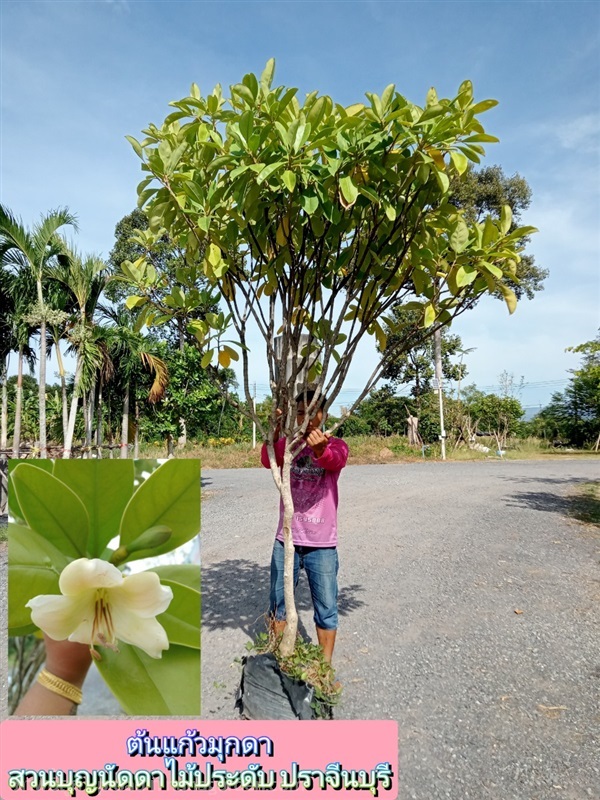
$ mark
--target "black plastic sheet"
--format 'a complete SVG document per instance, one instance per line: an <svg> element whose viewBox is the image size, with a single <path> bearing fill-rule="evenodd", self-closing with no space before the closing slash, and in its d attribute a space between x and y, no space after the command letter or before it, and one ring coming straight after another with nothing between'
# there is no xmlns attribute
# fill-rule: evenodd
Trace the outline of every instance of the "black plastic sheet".
<svg viewBox="0 0 600 800"><path fill-rule="evenodd" d="M243 661L243 673L236 700L236 706L243 718L263 720L311 720L317 718L313 705L314 701L314 689L303 681L295 680L281 671L275 657L271 652L247 657Z"/></svg>

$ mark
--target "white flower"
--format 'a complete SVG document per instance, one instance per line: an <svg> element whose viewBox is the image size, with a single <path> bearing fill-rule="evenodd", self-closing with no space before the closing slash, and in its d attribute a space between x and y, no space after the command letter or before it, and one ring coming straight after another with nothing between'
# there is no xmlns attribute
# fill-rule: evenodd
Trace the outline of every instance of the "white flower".
<svg viewBox="0 0 600 800"><path fill-rule="evenodd" d="M156 573L142 572L127 576L108 561L82 558L68 564L59 577L59 587L62 595L37 595L25 605L31 609L31 620L51 638L89 644L93 655L99 657L93 645L103 645L115 650L117 641L137 646L153 658L160 658L163 650L168 649L169 643L165 630L156 619L156 615L166 611L174 595L169 587L162 586Z"/></svg>

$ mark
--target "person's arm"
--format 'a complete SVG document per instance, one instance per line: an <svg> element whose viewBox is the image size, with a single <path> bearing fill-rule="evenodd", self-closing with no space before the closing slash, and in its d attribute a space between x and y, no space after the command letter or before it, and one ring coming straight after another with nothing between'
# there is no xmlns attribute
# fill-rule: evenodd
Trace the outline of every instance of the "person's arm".
<svg viewBox="0 0 600 800"><path fill-rule="evenodd" d="M56 641L45 635L46 655L45 670L53 676L81 690L91 663L91 657L89 645L66 641ZM36 680L29 689L14 712L14 716L67 716L75 714L77 710L77 703L70 699L43 685Z"/></svg>
<svg viewBox="0 0 600 800"><path fill-rule="evenodd" d="M282 437L274 442L274 446L277 465L281 468L283 465L283 456L285 448L285 437ZM263 443L261 451L261 463L265 468L270 469L270 463L267 444Z"/></svg>
<svg viewBox="0 0 600 800"><path fill-rule="evenodd" d="M282 413L280 409L277 409L277 422L273 434L273 438L276 460L278 466L283 467L283 456L285 448L285 438L280 439L281 421ZM264 441L261 450L261 463L265 468L270 469L270 463L267 445Z"/></svg>
<svg viewBox="0 0 600 800"><path fill-rule="evenodd" d="M328 471L336 472L341 470L345 466L347 462L349 451L347 444L342 440L337 438L333 438L330 434L324 434L320 431L314 430L307 439L307 442L313 451L317 465Z"/></svg>

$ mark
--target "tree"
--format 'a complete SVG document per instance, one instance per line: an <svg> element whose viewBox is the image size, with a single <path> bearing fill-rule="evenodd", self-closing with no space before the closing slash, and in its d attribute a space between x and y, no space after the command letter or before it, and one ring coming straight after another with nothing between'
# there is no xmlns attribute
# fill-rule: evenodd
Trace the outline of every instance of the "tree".
<svg viewBox="0 0 600 800"><path fill-rule="evenodd" d="M505 207L499 220L469 223L449 201L450 179L483 153L482 143L497 140L485 133L477 115L497 104L494 100L474 101L471 83L465 80L454 99L439 98L431 88L423 108L409 102L390 85L381 95L367 94L367 102L344 107L312 91L301 105L294 89L272 86L274 62L269 61L260 79L249 73L224 99L220 85L204 98L194 83L189 96L171 104L175 108L160 127L150 125L142 142L128 137L147 175L138 188L140 205L147 208L150 230L158 237L163 229L184 249L191 263L203 252L202 267L211 284L219 289L225 311L191 324L205 349L204 365L215 359L224 367L241 357L246 405L268 444L273 479L282 497L286 566L285 599L287 623L280 650L284 656L293 652L298 620L293 599L290 468L293 457L302 447L310 415L324 392L330 404L341 389L359 341L369 333L385 348L384 322L393 330L395 321L386 315L400 302L419 312L419 322L404 331L395 351L386 354L375 368L357 402L370 391L393 356L415 346L472 305L481 293L501 291L511 312L517 299L505 281L505 274L515 275L520 239L534 229L511 229L511 210ZM268 431L252 409L249 376L248 325L254 324L265 344L273 402ZM140 294L131 302L141 309L141 322L152 325L173 312L170 304L153 296L156 279L150 264L140 262L135 277ZM283 470L277 468L272 439L279 407L283 411L282 432L286 440ZM316 393L301 426L296 425L296 393L310 386ZM173 290L172 302L187 308L187 297ZM224 340L231 326L237 341Z"/></svg>
<svg viewBox="0 0 600 800"><path fill-rule="evenodd" d="M157 238L148 233L148 216L139 208L121 219L115 229L115 244L109 256L109 263L116 278L109 285L107 295L111 301L123 302L135 287L136 265L144 261L156 271L155 296L163 302L168 295L172 313L163 322L166 328L165 337L182 351L185 343L194 342L194 336L186 330L191 319L202 319L208 313L217 311L217 300L208 287L208 282L198 263L195 268L186 265L185 254L165 232ZM176 305L180 294L185 292L187 298L185 306ZM134 300L131 307L135 307Z"/></svg>
<svg viewBox="0 0 600 800"><path fill-rule="evenodd" d="M551 402L537 415L536 422L547 435L580 447L594 443L596 451L600 446L600 332L595 339L572 348L568 348L570 351L583 354L582 366L577 370L572 370L572 376L567 387L563 393L555 393L552 397Z"/></svg>
<svg viewBox="0 0 600 800"><path fill-rule="evenodd" d="M122 394L121 458L127 458L128 454L130 416L130 401L133 393L135 405L135 430L137 443L138 410L135 398L141 370L152 374L153 381L148 393L148 399L152 404L163 398L168 382L168 373L166 364L160 356L157 343L149 338L142 336L136 328L133 316L126 308L101 306L101 310L106 320L113 323L107 333L108 349L121 384Z"/></svg>
<svg viewBox="0 0 600 800"><path fill-rule="evenodd" d="M499 449L505 448L508 437L517 434L519 424L524 414L524 410L520 402L517 398L507 395L500 396L492 393L488 394L479 390L474 386L465 388L462 400L464 408L471 420L471 429L475 432L485 433L495 436Z"/></svg>
<svg viewBox="0 0 600 800"><path fill-rule="evenodd" d="M76 355L76 366L69 418L64 440L63 458L71 458L71 453L79 398L81 390L89 389L97 371L102 365L103 357L102 349L98 344L94 329L94 314L107 280L106 265L99 257L91 255L83 256L73 248L65 246L66 258L60 265L52 270L52 277L69 289L74 298L77 312L69 334L72 349Z"/></svg>
<svg viewBox="0 0 600 800"><path fill-rule="evenodd" d="M432 339L423 342L409 351L400 353L397 357L390 361L383 374L383 378L388 379L394 387L411 384L410 394L414 398L417 410L419 409L422 395L432 390L432 380L435 374L434 367L434 347ZM465 353L460 336L450 334L447 329L442 329L441 333L443 377L447 380L460 381L467 375L467 369L461 358ZM408 326L418 323L417 312L406 310L400 305L393 309L392 314L395 330L401 331ZM387 336L386 350L394 349L399 338L402 334L390 332ZM461 356L457 364L452 358L457 355Z"/></svg>
<svg viewBox="0 0 600 800"><path fill-rule="evenodd" d="M39 405L39 427L40 457L45 458L47 454L45 397L46 387L46 335L47 313L43 284L46 273L63 251L63 244L57 234L60 228L67 225L76 228L76 219L66 208L49 212L30 230L4 206L0 206L0 264L17 271L23 268L30 269L36 283L37 305L35 311L40 327Z"/></svg>
<svg viewBox="0 0 600 800"><path fill-rule="evenodd" d="M512 213L512 230L520 223L521 213L529 207L531 200L531 190L526 180L518 174L507 177L500 166L494 165L477 169L470 165L462 175L454 176L451 182L451 194L450 201L463 211L466 219L473 221L482 221L488 216L498 219L501 215L503 206L509 206ZM534 256L522 253L514 276L506 275L506 282L513 290L519 299L524 296L531 300L536 292L543 290L543 282L548 275L548 270L536 266ZM524 249L530 240L526 234L521 241L521 245Z"/></svg>

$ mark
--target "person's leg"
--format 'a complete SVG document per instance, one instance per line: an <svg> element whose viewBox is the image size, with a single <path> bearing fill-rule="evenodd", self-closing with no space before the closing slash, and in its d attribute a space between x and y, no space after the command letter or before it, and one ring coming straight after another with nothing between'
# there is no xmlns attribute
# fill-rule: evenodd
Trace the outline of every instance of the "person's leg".
<svg viewBox="0 0 600 800"><path fill-rule="evenodd" d="M269 609L271 629L276 636L282 635L286 624L286 618L284 594L284 546L282 542L276 539L274 544L271 562L270 577L270 609ZM299 561L298 552L294 553L294 588L297 585L299 576Z"/></svg>
<svg viewBox="0 0 600 800"><path fill-rule="evenodd" d="M322 648L324 657L327 662L331 663L335 643L338 624L338 610L337 606L338 594L337 577L339 562L336 548L313 548L305 555L304 564L310 588L314 609L314 617L318 642Z"/></svg>

